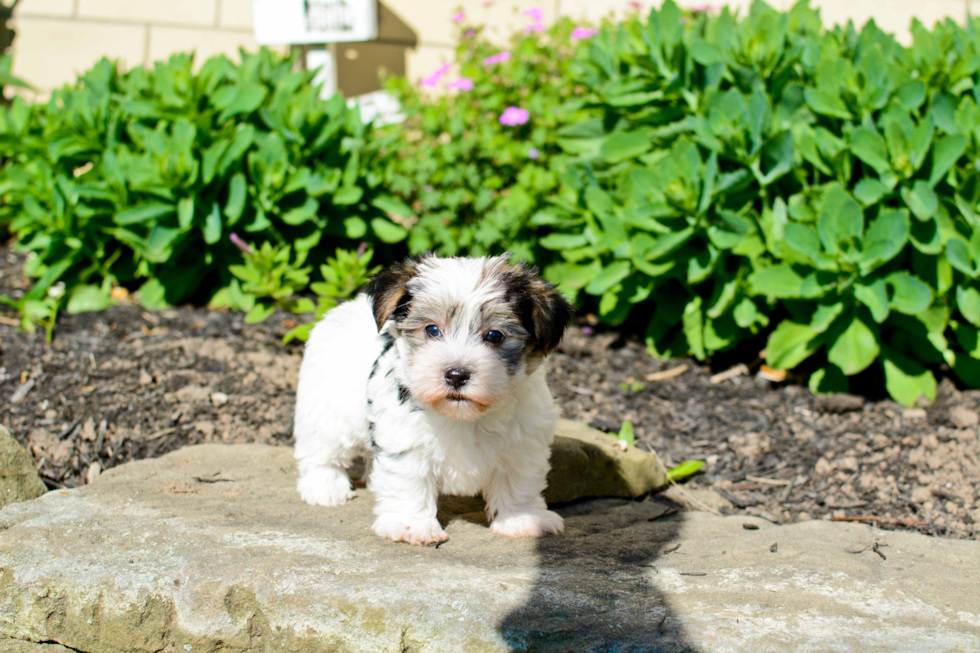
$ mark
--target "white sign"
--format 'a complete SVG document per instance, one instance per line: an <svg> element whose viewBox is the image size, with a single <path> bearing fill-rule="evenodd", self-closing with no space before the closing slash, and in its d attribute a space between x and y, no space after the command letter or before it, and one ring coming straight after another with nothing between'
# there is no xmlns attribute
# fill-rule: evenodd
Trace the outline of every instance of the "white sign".
<svg viewBox="0 0 980 653"><path fill-rule="evenodd" d="M263 45L284 44L299 44L368 41L377 38L377 0L253 0L253 28L258 43Z"/></svg>

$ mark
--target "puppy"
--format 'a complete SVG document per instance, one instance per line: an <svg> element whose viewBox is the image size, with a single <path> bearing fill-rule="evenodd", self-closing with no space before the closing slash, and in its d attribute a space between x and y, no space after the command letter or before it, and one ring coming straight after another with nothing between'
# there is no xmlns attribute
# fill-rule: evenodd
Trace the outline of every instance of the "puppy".
<svg viewBox="0 0 980 653"><path fill-rule="evenodd" d="M308 504L328 506L340 505L354 496L346 469L357 454L366 453L369 459L368 486L376 497L374 532L381 537L423 546L449 539L436 518L438 494L484 495L492 532L512 537L539 537L564 531L561 517L547 508L543 497L555 424L559 413L545 380L545 358L560 342L572 309L555 287L539 278L533 268L509 262L507 256L473 259L426 256L391 266L375 277L360 296L330 311L311 333L300 370L295 421L296 455L300 476L297 489Z"/></svg>

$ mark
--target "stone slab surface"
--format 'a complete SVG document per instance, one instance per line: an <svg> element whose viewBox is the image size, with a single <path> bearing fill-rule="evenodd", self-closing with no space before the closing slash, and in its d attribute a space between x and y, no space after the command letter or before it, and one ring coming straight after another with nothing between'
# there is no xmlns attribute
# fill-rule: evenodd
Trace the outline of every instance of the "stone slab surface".
<svg viewBox="0 0 980 653"><path fill-rule="evenodd" d="M882 533L858 524L811 522L779 527L751 518L677 512L660 500L601 499L563 505L567 534L541 540L512 540L489 533L472 499L444 503L442 512L451 540L437 548L422 548L382 541L370 532L372 499L366 490L342 508L312 508L298 499L291 450L260 445L202 445L110 470L90 487L56 492L0 510L0 646L11 641L59 644L86 653L181 651L235 652L654 651L980 651L980 543L934 539L907 533ZM876 537L884 559L871 549Z"/></svg>

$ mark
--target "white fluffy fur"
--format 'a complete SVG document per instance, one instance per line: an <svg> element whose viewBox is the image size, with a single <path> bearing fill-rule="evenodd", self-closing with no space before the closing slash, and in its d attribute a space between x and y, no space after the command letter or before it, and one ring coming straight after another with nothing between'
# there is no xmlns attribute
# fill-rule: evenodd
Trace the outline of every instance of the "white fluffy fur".
<svg viewBox="0 0 980 653"><path fill-rule="evenodd" d="M300 372L295 422L296 455L300 473L298 489L303 499L312 505L339 506L354 496L346 469L359 453L370 456L368 485L376 497L374 530L379 536L420 545L444 542L448 537L435 517L438 494L484 495L493 532L512 537L536 537L563 532L562 518L548 510L542 496L558 409L547 386L544 365L524 365L517 373L509 372L501 358L481 338L479 321L500 291L485 279L486 259L427 259L416 280L415 302L429 302L436 312L453 305L452 318L440 326L446 335L437 342L410 340L389 320L378 334L369 297L363 295L332 310L312 331ZM447 368L461 366L472 370L472 378L463 388L467 401L448 399L443 376Z"/></svg>

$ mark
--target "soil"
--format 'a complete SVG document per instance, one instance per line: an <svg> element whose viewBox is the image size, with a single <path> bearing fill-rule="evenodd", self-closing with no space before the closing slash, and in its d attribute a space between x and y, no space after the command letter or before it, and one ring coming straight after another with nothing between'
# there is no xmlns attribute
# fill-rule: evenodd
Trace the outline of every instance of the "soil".
<svg viewBox="0 0 980 653"><path fill-rule="evenodd" d="M695 508L725 513L757 515L777 524L812 519L863 521L887 529L913 530L942 537L980 539L980 443L977 438L980 391L964 391L943 379L935 405L908 410L891 401L848 396L818 397L793 382L774 383L761 373L738 367L719 380L717 371L691 360L659 361L649 357L638 340L594 329L586 319L570 329L560 350L550 357L551 388L566 417L589 422L605 431L618 432L625 419L633 424L638 446L658 453L669 468L686 460L705 460L703 472L666 493ZM43 330L31 335L17 330L11 313L0 313L0 420L30 452L49 488L74 487L95 479L100 471L131 460L158 456L188 444L217 441L290 445L295 384L302 351L299 345L282 346L279 339L295 324L293 316L281 312L259 325L244 325L243 315L188 306L150 313L129 301L104 312L60 317L51 343L46 345ZM0 246L0 294L15 295L28 289L20 256Z"/></svg>

